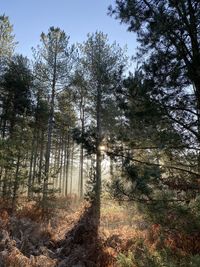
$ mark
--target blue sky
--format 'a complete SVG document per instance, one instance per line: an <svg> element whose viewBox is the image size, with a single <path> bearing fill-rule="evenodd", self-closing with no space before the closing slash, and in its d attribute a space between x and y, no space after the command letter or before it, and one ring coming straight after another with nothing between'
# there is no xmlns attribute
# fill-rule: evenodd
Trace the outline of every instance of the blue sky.
<svg viewBox="0 0 200 267"><path fill-rule="evenodd" d="M35 47L39 42L39 37L42 31L47 32L48 28L51 26L59 27L69 35L72 43L85 41L88 32L94 32L98 30L102 31L108 35L110 42L117 41L122 47L127 44L128 48L128 55L130 56L135 53L136 43L136 37L134 33L127 32L127 27L124 25L120 25L119 21L107 15L107 7L115 1L113 0L1 0L1 12L9 16L10 20L14 27L14 31L16 39L19 43L17 47L16 51L26 56L31 57L31 47Z"/></svg>

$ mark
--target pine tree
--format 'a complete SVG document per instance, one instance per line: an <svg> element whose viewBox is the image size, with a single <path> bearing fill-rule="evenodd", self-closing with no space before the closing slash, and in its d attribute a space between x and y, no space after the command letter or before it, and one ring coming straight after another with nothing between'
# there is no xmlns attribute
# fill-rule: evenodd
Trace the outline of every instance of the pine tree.
<svg viewBox="0 0 200 267"><path fill-rule="evenodd" d="M118 73L123 73L124 66L126 63L126 58L124 55L123 51L119 46L114 43L113 45L108 44L108 40L106 35L101 32L97 32L94 34L88 35L88 39L81 47L82 56L81 61L83 65L85 71L86 79L88 86L88 97L91 101L90 114L91 121L91 125L95 130L95 148L96 162L95 185L94 192L95 190L95 195L94 200L96 204L97 216L100 212L101 179L101 164L102 158L101 151L101 147L106 131L106 124L102 123L107 119L103 116L104 114L104 110L108 107L107 103L108 99L112 99L115 87L117 86L115 78Z"/></svg>
<svg viewBox="0 0 200 267"><path fill-rule="evenodd" d="M198 167L196 171L199 173L200 163L199 146L200 142L199 123L200 119L199 115L200 107L200 35L199 27L200 23L200 3L196 0L187 0L175 1L165 0L155 1L141 0L135 1L117 0L114 8L110 7L110 13L122 22L127 24L129 31L134 31L137 35L137 39L140 44L140 48L138 51L138 57L141 63L146 80L146 84L151 90L151 96L158 104L163 106L165 113L182 135L182 139L187 142L187 146L196 148L196 159L198 163Z"/></svg>
<svg viewBox="0 0 200 267"><path fill-rule="evenodd" d="M6 64L10 59L13 54L16 43L14 40L15 37L13 33L13 26L10 24L9 17L5 16L6 15L1 15L0 18L0 72L1 74L3 70L6 65Z"/></svg>
<svg viewBox="0 0 200 267"><path fill-rule="evenodd" d="M19 54L13 58L8 65L2 78L2 86L4 94L3 95L1 122L2 122L1 147L2 160L1 161L1 175L2 193L3 197L12 198L13 207L18 195L18 191L20 187L25 181L27 173L27 160L30 148L29 146L31 135L30 128L28 122L29 122L32 108L31 96L32 92L32 75L28 60Z"/></svg>
<svg viewBox="0 0 200 267"><path fill-rule="evenodd" d="M49 115L48 122L47 139L47 143L45 157L45 174L43 190L43 195L44 201L47 197L49 177L50 159L51 154L52 138L54 116L55 108L56 94L65 86L69 83L70 73L72 69L74 62L74 47L69 45L69 37L65 33L58 28L51 27L47 34L43 33L41 35L41 46L38 46L37 50L34 50L35 58L35 75L37 79L43 83L46 87L48 91L49 97Z"/></svg>

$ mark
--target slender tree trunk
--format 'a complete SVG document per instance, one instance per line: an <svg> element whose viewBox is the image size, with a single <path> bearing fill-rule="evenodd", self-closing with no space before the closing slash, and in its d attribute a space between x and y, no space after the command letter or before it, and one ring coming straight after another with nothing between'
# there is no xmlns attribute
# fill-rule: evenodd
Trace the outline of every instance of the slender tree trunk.
<svg viewBox="0 0 200 267"><path fill-rule="evenodd" d="M84 151L83 144L84 140L85 126L85 100L84 93L85 92L81 91L80 108L79 106L80 112L81 130L81 139L80 154L80 158L79 173L79 177L78 186L79 196L81 200L83 197L83 173L84 155Z"/></svg>
<svg viewBox="0 0 200 267"><path fill-rule="evenodd" d="M101 88L99 84L97 94L96 118L97 125L96 132L96 179L95 192L95 203L97 215L97 220L101 219L100 218L100 208L101 186L101 163L102 159L101 152L100 148L102 140L102 136L101 119L101 99L102 97L101 92Z"/></svg>
<svg viewBox="0 0 200 267"><path fill-rule="evenodd" d="M8 181L8 172L9 174L7 167L5 170L4 179L3 177L3 182L2 195L4 199L7 197L7 193Z"/></svg>
<svg viewBox="0 0 200 267"><path fill-rule="evenodd" d="M74 156L74 143L72 143L71 154L71 163L70 178L70 194L72 194L72 190L73 180L73 170Z"/></svg>
<svg viewBox="0 0 200 267"><path fill-rule="evenodd" d="M43 162L44 150L44 138L45 134L43 129L42 131L41 134L41 140L40 151L39 162L39 166L38 179L38 183L41 184L42 178L42 169L43 165L42 167Z"/></svg>
<svg viewBox="0 0 200 267"><path fill-rule="evenodd" d="M65 183L65 196L67 196L68 192L68 186L69 170L70 154L70 135L68 132L67 141L67 155L66 168Z"/></svg>
<svg viewBox="0 0 200 267"><path fill-rule="evenodd" d="M46 152L45 159L45 173L44 177L43 194L43 200L44 202L47 198L48 192L49 172L50 163L51 145L52 139L53 123L54 111L55 93L55 88L56 78L54 74L54 76L52 86L51 102L49 118L48 125L47 142Z"/></svg>
<svg viewBox="0 0 200 267"><path fill-rule="evenodd" d="M54 156L54 172L56 170L57 172L57 154L58 142L57 137L55 141ZM54 180L54 186L57 190L58 186L58 182L59 184L58 178L57 176Z"/></svg>
<svg viewBox="0 0 200 267"><path fill-rule="evenodd" d="M64 168L63 174L63 178L62 182L60 179L60 188L62 184L63 186L63 193L62 191L63 195L65 195L65 191L66 179L65 180L66 176L66 168L67 154L67 142L65 138L64 141L64 164L63 168Z"/></svg>
<svg viewBox="0 0 200 267"><path fill-rule="evenodd" d="M80 153L80 160L79 175L79 194L81 200L83 197L83 170L84 156L84 152L83 145L81 142Z"/></svg>
<svg viewBox="0 0 200 267"><path fill-rule="evenodd" d="M32 170L33 166L34 150L35 136L33 133L33 136L31 150L30 166L29 170L28 185L28 198L31 198L32 192Z"/></svg>
<svg viewBox="0 0 200 267"><path fill-rule="evenodd" d="M17 162L15 175L14 186L13 190L12 205L12 210L14 210L16 202L17 194L17 192L19 188L19 176L20 160L20 150L17 158Z"/></svg>
<svg viewBox="0 0 200 267"><path fill-rule="evenodd" d="M32 183L31 187L33 187L35 182L36 172L36 168L38 156L38 148L39 142L38 137L39 139L39 133L37 129L36 137L36 141L34 154L33 169L33 173L31 183Z"/></svg>
<svg viewBox="0 0 200 267"><path fill-rule="evenodd" d="M62 132L61 141L60 152L61 150L60 155L61 153L60 162L60 175L59 176L60 184L62 184L62 181L61 183L63 176L63 171L64 173L63 168L63 162L64 154L63 156L64 146L64 135ZM62 188L61 190L61 195L62 193Z"/></svg>
<svg viewBox="0 0 200 267"><path fill-rule="evenodd" d="M80 199L84 198L83 197L83 172L84 156L84 150L83 145L84 139L83 141L85 129L85 114L84 107L82 104L81 111L81 140L80 157L80 165L79 182L79 187L80 187L79 189Z"/></svg>
<svg viewBox="0 0 200 267"><path fill-rule="evenodd" d="M59 139L57 147L57 158L56 167L57 165L56 169L58 173L59 174L60 166L60 159L61 151L60 147L61 143L61 136L59 136ZM62 181L58 178L60 178L58 174L58 177L57 178L59 185L59 192L62 193L61 182Z"/></svg>

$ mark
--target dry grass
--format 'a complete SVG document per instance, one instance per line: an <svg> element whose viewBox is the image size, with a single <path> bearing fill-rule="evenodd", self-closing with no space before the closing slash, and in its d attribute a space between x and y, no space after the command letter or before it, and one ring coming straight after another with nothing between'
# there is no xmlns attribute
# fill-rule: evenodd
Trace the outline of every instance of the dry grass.
<svg viewBox="0 0 200 267"><path fill-rule="evenodd" d="M45 221L42 212L35 202L23 202L15 214L11 214L9 209L1 208L0 217L0 267L46 267L55 266L64 267L76 265L81 266L117 267L119 255L123 254L128 256L131 253L139 256L146 253L144 248L147 248L149 254L155 255L159 250L167 248L173 250L176 255L182 257L200 252L199 242L200 238L198 234L192 235L185 235L181 233L167 231L157 224L147 224L143 216L134 208L129 208L126 206L121 206L117 203L109 200L103 202L101 212L101 218L99 230L97 232L90 206L87 202L79 204L77 200L74 201L70 199L71 205L69 205L69 199L58 199L58 208L51 209ZM140 266L133 263L133 266Z"/></svg>

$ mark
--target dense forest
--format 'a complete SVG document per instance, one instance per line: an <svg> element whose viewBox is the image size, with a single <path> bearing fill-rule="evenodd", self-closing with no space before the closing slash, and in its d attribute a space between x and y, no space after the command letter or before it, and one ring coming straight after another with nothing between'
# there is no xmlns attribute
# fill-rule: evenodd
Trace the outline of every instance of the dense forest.
<svg viewBox="0 0 200 267"><path fill-rule="evenodd" d="M115 0L114 4L104 11L111 17L126 25L128 30L137 35L137 54L133 55L135 69L132 73L129 68L131 59L127 55L125 49L120 47L116 42L110 43L108 36L100 31L89 33L83 43L73 44L65 31L57 27L50 27L47 33L42 31L39 44L32 48L32 59L15 52L17 42L10 19L5 13L0 16L0 267L54 267L114 266L129 267L200 267L200 4L199 0Z"/></svg>

